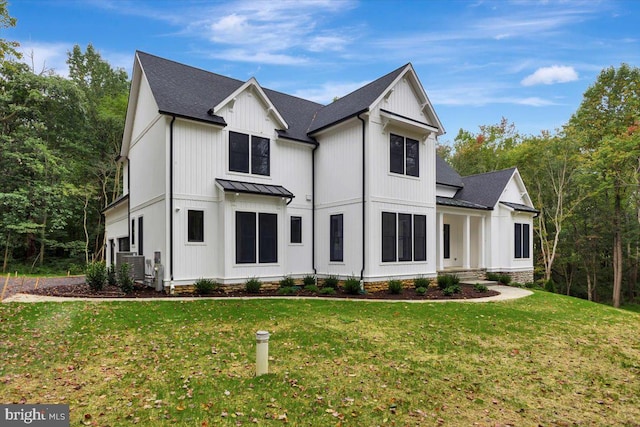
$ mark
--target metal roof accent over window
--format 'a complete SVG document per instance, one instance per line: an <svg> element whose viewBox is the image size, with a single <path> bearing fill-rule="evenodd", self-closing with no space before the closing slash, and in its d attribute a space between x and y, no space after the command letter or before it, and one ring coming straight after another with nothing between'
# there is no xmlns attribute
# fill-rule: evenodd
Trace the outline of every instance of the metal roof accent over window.
<svg viewBox="0 0 640 427"><path fill-rule="evenodd" d="M525 205L516 203L501 201L500 203L516 211L535 213L539 213L539 211L535 209Z"/></svg>
<svg viewBox="0 0 640 427"><path fill-rule="evenodd" d="M464 200L456 199L440 196L436 196L436 201L438 205L455 207L475 209L488 210L492 210L492 208L485 206L469 202Z"/></svg>
<svg viewBox="0 0 640 427"><path fill-rule="evenodd" d="M276 185L263 184L240 181L236 181L216 178L216 183L226 192L231 192L260 195L280 197L290 198L291 199L295 197L291 192L282 186Z"/></svg>

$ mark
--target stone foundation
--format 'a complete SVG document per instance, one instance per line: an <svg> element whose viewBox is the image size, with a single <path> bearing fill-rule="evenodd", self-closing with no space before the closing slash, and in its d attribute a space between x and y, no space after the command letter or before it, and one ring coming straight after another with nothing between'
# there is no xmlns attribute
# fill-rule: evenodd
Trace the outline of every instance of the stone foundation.
<svg viewBox="0 0 640 427"><path fill-rule="evenodd" d="M530 282L534 282L534 270L526 270L528 271L505 272L495 272L493 273L507 275L512 278L512 282L517 282L523 284Z"/></svg>

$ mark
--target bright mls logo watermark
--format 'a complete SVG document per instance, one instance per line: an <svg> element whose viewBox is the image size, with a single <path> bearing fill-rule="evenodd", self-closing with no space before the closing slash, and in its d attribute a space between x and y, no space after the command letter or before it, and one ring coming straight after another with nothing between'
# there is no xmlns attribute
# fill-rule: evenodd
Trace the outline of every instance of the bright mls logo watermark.
<svg viewBox="0 0 640 427"><path fill-rule="evenodd" d="M69 405L55 404L50 405L44 404L26 404L22 405L14 404L0 404L0 427L16 426L57 427L70 427L69 414Z"/></svg>

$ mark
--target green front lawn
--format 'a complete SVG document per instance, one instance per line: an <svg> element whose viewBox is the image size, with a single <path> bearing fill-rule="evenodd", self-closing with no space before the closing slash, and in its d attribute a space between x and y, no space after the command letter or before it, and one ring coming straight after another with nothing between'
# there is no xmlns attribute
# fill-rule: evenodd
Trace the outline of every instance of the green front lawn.
<svg viewBox="0 0 640 427"><path fill-rule="evenodd" d="M511 302L489 303L428 303L424 304L302 300L200 300L188 302L45 303L0 305L0 393L3 403L69 403L73 425L177 425L186 426L282 424L318 426L435 425L633 425L640 420L640 314L539 291L532 296ZM270 331L270 374L255 379L255 331L262 329Z"/></svg>

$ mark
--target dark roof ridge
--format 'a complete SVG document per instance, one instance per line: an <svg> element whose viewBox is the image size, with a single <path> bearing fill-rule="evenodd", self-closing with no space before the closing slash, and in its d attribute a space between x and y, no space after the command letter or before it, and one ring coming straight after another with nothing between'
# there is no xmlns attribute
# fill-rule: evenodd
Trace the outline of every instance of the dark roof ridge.
<svg viewBox="0 0 640 427"><path fill-rule="evenodd" d="M490 174L499 173L511 170L515 170L514 171L518 168L516 167L509 167L511 168L506 168L492 171L479 173L475 174L462 176L463 180L465 178L474 177L482 175L486 175Z"/></svg>

